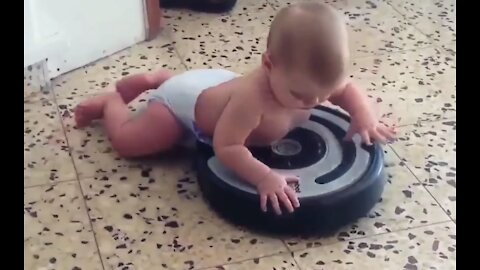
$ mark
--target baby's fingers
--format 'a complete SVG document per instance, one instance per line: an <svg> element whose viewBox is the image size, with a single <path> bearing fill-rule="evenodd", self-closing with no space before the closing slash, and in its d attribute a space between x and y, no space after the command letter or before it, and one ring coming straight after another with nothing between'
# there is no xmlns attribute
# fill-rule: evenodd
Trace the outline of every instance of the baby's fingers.
<svg viewBox="0 0 480 270"><path fill-rule="evenodd" d="M374 140L383 144L386 144L387 142L387 138L383 135L382 134L378 129L372 131L372 136Z"/></svg>
<svg viewBox="0 0 480 270"><path fill-rule="evenodd" d="M274 193L268 195L270 202L274 210L274 211L277 215L281 215L282 213L279 203L277 195Z"/></svg>
<svg viewBox="0 0 480 270"><path fill-rule="evenodd" d="M362 139L362 143L363 142L368 145L371 145L372 144L369 132L366 130L365 130L361 132L360 133Z"/></svg>
<svg viewBox="0 0 480 270"><path fill-rule="evenodd" d="M291 187L287 186L285 189L285 192L289 199L292 203L295 208L298 208L300 205L299 200L295 192Z"/></svg>
<svg viewBox="0 0 480 270"><path fill-rule="evenodd" d="M285 192L278 192L277 195L280 200L288 211L288 212L292 213L294 210L294 208L289 198L286 194Z"/></svg>
<svg viewBox="0 0 480 270"><path fill-rule="evenodd" d="M395 139L396 135L396 131L394 127L386 127L385 126L377 128L377 132L381 134L389 141L391 141Z"/></svg>
<svg viewBox="0 0 480 270"><path fill-rule="evenodd" d="M265 194L260 194L260 207L263 212L266 212L267 210L267 195Z"/></svg>
<svg viewBox="0 0 480 270"><path fill-rule="evenodd" d="M354 127L356 126L350 125L349 129L348 129L344 138L345 141L351 141L353 137L357 132L357 129Z"/></svg>

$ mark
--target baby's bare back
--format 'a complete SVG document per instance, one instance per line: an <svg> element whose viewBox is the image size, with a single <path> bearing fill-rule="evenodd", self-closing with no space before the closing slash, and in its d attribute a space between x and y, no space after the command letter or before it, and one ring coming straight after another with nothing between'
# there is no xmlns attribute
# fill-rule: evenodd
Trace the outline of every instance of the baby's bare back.
<svg viewBox="0 0 480 270"><path fill-rule="evenodd" d="M309 114L308 110L288 109L280 106L263 82L258 80L254 74L249 75L238 77L232 80L206 90L198 98L195 110L195 116L196 122L200 129L209 136L213 137L217 123L227 107L228 106L237 107L234 111L240 112L231 117L229 114L228 124L234 126L243 117L248 113L258 112L261 116L258 126L251 132L246 141L246 145L266 145L285 136L289 131L309 118Z"/></svg>

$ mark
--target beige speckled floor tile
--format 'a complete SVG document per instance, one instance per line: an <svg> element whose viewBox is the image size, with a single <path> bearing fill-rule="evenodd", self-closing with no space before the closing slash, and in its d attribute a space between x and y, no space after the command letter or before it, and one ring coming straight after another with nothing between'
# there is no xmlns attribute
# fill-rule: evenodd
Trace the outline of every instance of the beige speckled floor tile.
<svg viewBox="0 0 480 270"><path fill-rule="evenodd" d="M53 102L46 99L40 101L24 103L24 186L30 186L44 184L52 182L75 179L75 172L72 161L70 157L68 147L56 106Z"/></svg>
<svg viewBox="0 0 480 270"><path fill-rule="evenodd" d="M284 239L291 250L296 250L328 244L341 240L351 239L404 229L427 224L450 220L444 212L411 173L391 150L387 150L385 159L387 178L387 183L380 203L378 203L367 217L359 220L358 222L341 230L335 236L323 238L312 237L286 238Z"/></svg>
<svg viewBox="0 0 480 270"><path fill-rule="evenodd" d="M283 254L271 256L260 258L255 258L251 260L243 261L243 262L208 268L205 270L268 270L266 269L275 270L300 270L297 265L291 253L283 253Z"/></svg>
<svg viewBox="0 0 480 270"><path fill-rule="evenodd" d="M176 42L176 46L179 53L183 58L186 65L190 68L225 68L240 73L247 73L260 64L261 54L265 49L269 26L272 18L277 13L265 0L259 1L247 0L249 1L239 1L232 12L227 14L199 16L191 15L187 12L183 11L169 11L166 20L173 33L173 38Z"/></svg>
<svg viewBox="0 0 480 270"><path fill-rule="evenodd" d="M335 0L331 1L322 1L332 6L344 14L348 27L349 32L350 48L353 58L376 54L380 54L418 48L422 48L430 45L431 43L426 36L417 30L400 14L393 8L385 2L376 0L371 1L357 0ZM291 1L279 0L272 0L273 5L278 8L282 7L295 2L307 2L312 0L295 0Z"/></svg>
<svg viewBox="0 0 480 270"><path fill-rule="evenodd" d="M450 54L455 57L456 55L456 42L453 42L453 43L442 45L443 48Z"/></svg>
<svg viewBox="0 0 480 270"><path fill-rule="evenodd" d="M41 100L52 100L52 94L48 85L45 79L43 67L42 63L38 63L27 67L24 70L24 102L33 102Z"/></svg>
<svg viewBox="0 0 480 270"><path fill-rule="evenodd" d="M130 168L136 168L156 164L158 158L122 159L113 149L101 121L95 121L92 125L78 130L75 126L73 110L81 101L85 100L89 96L77 96L58 100L58 104L61 116L66 132L79 179L89 178L98 174L111 173L127 170ZM143 109L147 101L148 92L143 94L130 104L130 108L132 112L132 118L137 113ZM172 157L165 155L166 159Z"/></svg>
<svg viewBox="0 0 480 270"><path fill-rule="evenodd" d="M103 259L108 270L120 264L129 265L129 269L189 269L214 266L285 252L286 248L280 240L253 234L228 224L211 211L202 198L195 179L191 174L188 162L179 162L168 165L160 165L148 170L133 170L104 177L100 176L94 179L81 181Z"/></svg>
<svg viewBox="0 0 480 270"><path fill-rule="evenodd" d="M105 89L106 86L112 84L126 75L164 68L171 70L185 70L176 54L171 39L165 35L161 35L153 41L148 42L144 42L100 60L96 62L68 73L57 78L52 82L55 94L59 98L66 98L75 96L97 94Z"/></svg>
<svg viewBox="0 0 480 270"><path fill-rule="evenodd" d="M450 270L456 269L456 228L454 222L448 222L409 230L360 239L353 240L322 247L295 252L295 258L299 265L303 269L315 270L346 269L368 269L373 270L396 269L406 269L410 270L423 269Z"/></svg>
<svg viewBox="0 0 480 270"><path fill-rule="evenodd" d="M427 48L419 50L393 54L361 58L353 60L351 70L355 82L368 92L378 104L382 113L395 119L401 118L399 124L411 124L426 120L435 120L456 117L456 59L441 49L433 48Z"/></svg>
<svg viewBox="0 0 480 270"><path fill-rule="evenodd" d="M393 147L399 156L403 158L419 179L451 216L454 220L456 217L456 120L430 123L423 123L419 125L404 127L400 129L399 142Z"/></svg>
<svg viewBox="0 0 480 270"><path fill-rule="evenodd" d="M426 1L404 0L388 0L388 2L408 19L416 27L425 34L429 36L434 41L439 44L451 43L452 41L456 41L456 0L432 0Z"/></svg>
<svg viewBox="0 0 480 270"><path fill-rule="evenodd" d="M78 183L74 182L67 182L52 186L43 186L24 189L24 269L32 270L37 269L94 270L100 270L102 267L91 227L85 209Z"/></svg>

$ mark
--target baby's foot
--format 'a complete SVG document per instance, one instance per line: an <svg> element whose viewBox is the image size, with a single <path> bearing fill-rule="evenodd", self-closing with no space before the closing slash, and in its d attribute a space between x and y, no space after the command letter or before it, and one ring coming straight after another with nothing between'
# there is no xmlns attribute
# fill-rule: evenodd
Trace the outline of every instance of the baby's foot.
<svg viewBox="0 0 480 270"><path fill-rule="evenodd" d="M88 125L94 120L102 118L103 114L103 110L106 102L111 96L111 93L106 94L95 96L84 101L79 104L74 110L74 114L76 125L79 129Z"/></svg>

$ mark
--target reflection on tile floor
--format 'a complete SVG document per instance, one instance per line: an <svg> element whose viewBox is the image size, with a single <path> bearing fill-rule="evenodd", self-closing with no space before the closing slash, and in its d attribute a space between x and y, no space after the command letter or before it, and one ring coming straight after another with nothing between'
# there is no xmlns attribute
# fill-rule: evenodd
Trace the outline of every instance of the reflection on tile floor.
<svg viewBox="0 0 480 270"><path fill-rule="evenodd" d="M456 120L447 120L431 123L423 123L418 125L403 127L399 136L399 142L393 147L396 151L410 167L421 182L453 219L455 219L456 205Z"/></svg>
<svg viewBox="0 0 480 270"><path fill-rule="evenodd" d="M24 109L24 185L25 187L55 182L65 180L72 180L76 179L75 171L70 156L66 138L62 128L62 123L58 114L57 106L52 100L41 100L25 104Z"/></svg>
<svg viewBox="0 0 480 270"><path fill-rule="evenodd" d="M427 1L387 0L392 6L406 17L411 23L435 42L444 43L450 43L456 40L456 0L433 0Z"/></svg>
<svg viewBox="0 0 480 270"><path fill-rule="evenodd" d="M99 244L100 252L108 268L128 260L138 267L145 269L155 269L155 266L164 265L168 268L179 269L186 267L199 268L226 262L243 260L259 256L266 256L287 250L280 240L251 233L232 226L217 217L204 202L196 183L195 177L190 170L188 162L179 163L129 171L80 181ZM129 253L136 254L133 258Z"/></svg>
<svg viewBox="0 0 480 270"><path fill-rule="evenodd" d="M136 160L120 159L111 148L99 123L78 131L73 125L72 108L85 97L97 94L116 80L128 74L161 68L168 68L180 72L186 69L205 67L221 67L244 73L257 64L264 47L269 24L277 9L292 2L309 0L240 0L232 13L208 14L169 10L165 12L166 28L164 33L153 41L142 43L85 67L56 78L50 85L44 83L41 69L32 66L24 71L24 269L303 269L455 269L456 257L456 82L455 77L456 63L455 0L412 1L408 0L349 0L327 1L344 13L348 21L353 58L351 69L352 77L369 93L385 115L401 119L399 141L385 148L388 182L381 201L368 216L327 238L280 237L261 235L227 223L210 210L202 198L187 153L173 153L165 157ZM132 113L142 109L147 99L143 95L131 104Z"/></svg>
<svg viewBox="0 0 480 270"><path fill-rule="evenodd" d="M91 225L87 215L83 198L78 182L72 181L53 185L48 185L26 188L24 192L24 257L25 269L102 269Z"/></svg>
<svg viewBox="0 0 480 270"><path fill-rule="evenodd" d="M456 116L456 83L455 79L456 62L455 57L448 54L442 48L431 48L420 49L388 55L371 56L354 59L351 64L353 77L358 84L370 94L385 116L389 117L394 115L400 119L399 124L401 125L417 123L421 121L429 121L452 118Z"/></svg>
<svg viewBox="0 0 480 270"><path fill-rule="evenodd" d="M294 257L301 269L433 269L444 270L455 269L456 265L456 231L454 222L444 223L421 227L406 231L402 231L370 237L341 242L326 246L295 252Z"/></svg>

